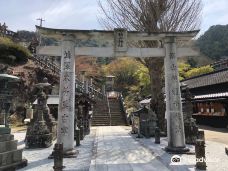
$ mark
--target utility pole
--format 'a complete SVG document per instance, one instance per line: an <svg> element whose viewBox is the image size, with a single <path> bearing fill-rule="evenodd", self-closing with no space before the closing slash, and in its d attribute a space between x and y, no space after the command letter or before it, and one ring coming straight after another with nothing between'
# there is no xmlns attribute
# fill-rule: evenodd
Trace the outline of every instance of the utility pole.
<svg viewBox="0 0 228 171"><path fill-rule="evenodd" d="M40 21L40 27L42 27L43 20L44 21L46 21L41 18L36 19Z"/></svg>
<svg viewBox="0 0 228 171"><path fill-rule="evenodd" d="M42 17L40 18L36 19L40 21L40 27L42 27L43 20L44 21L46 20L42 19ZM39 47L41 44L42 39L41 35L38 34L39 38Z"/></svg>

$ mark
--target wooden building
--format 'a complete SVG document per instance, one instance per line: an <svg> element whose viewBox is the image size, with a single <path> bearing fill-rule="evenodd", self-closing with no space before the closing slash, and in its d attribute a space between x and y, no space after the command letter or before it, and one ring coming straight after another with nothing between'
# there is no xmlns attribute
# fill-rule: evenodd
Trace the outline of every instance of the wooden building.
<svg viewBox="0 0 228 171"><path fill-rule="evenodd" d="M228 123L228 67L209 73L198 76L183 80L182 83L187 84L191 92L193 96L194 94L193 105L193 117L196 118L198 123L200 124L204 124L217 127L227 127Z"/></svg>

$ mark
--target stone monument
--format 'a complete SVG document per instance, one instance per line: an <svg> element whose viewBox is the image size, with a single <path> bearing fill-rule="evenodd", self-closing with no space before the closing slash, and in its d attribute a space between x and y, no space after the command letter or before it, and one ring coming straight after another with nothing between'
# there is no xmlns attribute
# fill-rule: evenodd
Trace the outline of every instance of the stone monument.
<svg viewBox="0 0 228 171"><path fill-rule="evenodd" d="M47 88L51 86L47 81L48 80L44 79L44 83L39 83L34 86L38 89L37 96L37 107L36 107L33 119L29 125L28 125L25 142L26 142L26 147L29 148L46 148L52 145L52 141L53 137L51 130L50 131L45 120L44 119L44 114L47 114L47 101L48 97L45 92L47 89Z"/></svg>
<svg viewBox="0 0 228 171"><path fill-rule="evenodd" d="M186 144L195 144L197 137L198 132L198 128L196 124L196 121L193 117L192 119L193 109L192 101L193 97L190 91L189 90L188 86L186 84L182 84L181 86L183 102L183 112L184 124L185 136L185 140Z"/></svg>
<svg viewBox="0 0 228 171"><path fill-rule="evenodd" d="M155 129L157 124L156 121L157 123L157 118L155 113L150 109L148 109L144 106L143 108L138 110L139 111L134 112L133 114L139 117L139 129L141 130L139 130L141 134L148 138L155 135Z"/></svg>

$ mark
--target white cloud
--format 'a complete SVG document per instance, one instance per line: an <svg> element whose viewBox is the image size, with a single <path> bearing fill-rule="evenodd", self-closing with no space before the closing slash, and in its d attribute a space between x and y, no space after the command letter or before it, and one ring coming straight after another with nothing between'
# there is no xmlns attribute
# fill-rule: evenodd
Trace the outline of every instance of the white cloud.
<svg viewBox="0 0 228 171"><path fill-rule="evenodd" d="M208 29L209 29L210 26L220 24L228 24L228 1L226 0L218 0L220 1L212 0L203 0L204 5L203 12L202 25L201 30L201 34Z"/></svg>

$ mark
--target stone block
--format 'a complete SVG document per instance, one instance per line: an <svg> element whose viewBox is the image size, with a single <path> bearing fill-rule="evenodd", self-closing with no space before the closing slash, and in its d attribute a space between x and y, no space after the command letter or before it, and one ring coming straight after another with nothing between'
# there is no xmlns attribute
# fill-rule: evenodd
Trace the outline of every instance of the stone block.
<svg viewBox="0 0 228 171"><path fill-rule="evenodd" d="M2 153L0 153L0 166L3 166L10 165L16 162L20 162L22 159L22 149L18 149L20 150L15 150Z"/></svg>
<svg viewBox="0 0 228 171"><path fill-rule="evenodd" d="M9 141L10 141L14 139L14 135L10 134L2 134L4 135L0 135L0 142Z"/></svg>
<svg viewBox="0 0 228 171"><path fill-rule="evenodd" d="M0 133L1 135L6 134L10 134L11 130L10 128L4 127L0 127Z"/></svg>
<svg viewBox="0 0 228 171"><path fill-rule="evenodd" d="M0 142L0 153L2 153L8 151L16 150L17 148L17 140L10 140L12 141L8 141Z"/></svg>
<svg viewBox="0 0 228 171"><path fill-rule="evenodd" d="M12 151L8 152L0 153L0 159L1 157L0 166L4 166L7 165L12 164L13 152L14 151Z"/></svg>
<svg viewBox="0 0 228 171"><path fill-rule="evenodd" d="M13 154L13 162L18 162L22 160L22 151L24 150L20 149L18 150L16 150Z"/></svg>

